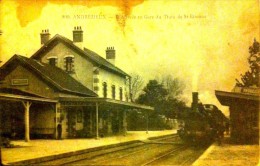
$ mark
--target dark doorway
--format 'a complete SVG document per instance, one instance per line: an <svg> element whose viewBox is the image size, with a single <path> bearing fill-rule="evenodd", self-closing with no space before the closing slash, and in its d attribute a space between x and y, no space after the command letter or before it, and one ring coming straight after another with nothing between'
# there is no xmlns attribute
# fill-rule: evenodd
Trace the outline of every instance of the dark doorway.
<svg viewBox="0 0 260 166"><path fill-rule="evenodd" d="M22 105L20 102L16 102L4 101L4 103L1 103L0 106L0 122L1 136L10 138L15 139L23 139L24 137L24 133L25 129L24 124L24 110Z"/></svg>

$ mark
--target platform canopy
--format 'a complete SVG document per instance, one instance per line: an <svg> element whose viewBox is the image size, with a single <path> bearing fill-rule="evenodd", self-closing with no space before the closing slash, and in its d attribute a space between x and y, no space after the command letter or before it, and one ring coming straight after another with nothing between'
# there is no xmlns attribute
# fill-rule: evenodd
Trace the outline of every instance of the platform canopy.
<svg viewBox="0 0 260 166"><path fill-rule="evenodd" d="M218 91L216 89L215 94L216 96L222 105L229 106L230 104L230 103L234 102L238 102L238 100L245 100L259 102L260 100L260 95L256 94L241 93L235 92Z"/></svg>
<svg viewBox="0 0 260 166"><path fill-rule="evenodd" d="M51 103L55 104L59 102L56 100L51 99L39 96L38 95L27 92L17 89L5 88L1 88L0 91L0 102L7 101L20 102L23 104L24 108L24 115L25 133L25 140L27 143L30 139L30 127L29 122L30 116L29 118L30 107L32 103L47 103L47 104Z"/></svg>
<svg viewBox="0 0 260 166"><path fill-rule="evenodd" d="M0 93L0 102L1 100L14 101L24 101L39 102L44 103L42 102L49 103L56 103L59 101L57 100L41 97L39 97L27 95L20 95L16 94L4 93Z"/></svg>
<svg viewBox="0 0 260 166"><path fill-rule="evenodd" d="M25 141L29 141L30 139L29 115L30 109L31 104L36 102L39 103L51 103L56 104L60 103L62 107L67 107L90 106L95 108L96 116L96 124L98 124L99 115L101 110L105 108L115 108L119 110L123 111L124 117L125 120L126 118L126 111L129 110L138 109L146 112L148 117L148 111L149 112L155 109L154 108L149 106L134 103L118 100L106 98L91 97L69 96L59 96L61 97L50 99L52 98L46 98L41 96L17 89L2 88L1 90L0 88L0 101L7 101L22 102L23 106L24 106L25 128ZM99 125L96 125L96 138L100 137L99 136ZM147 133L148 131L148 118L147 119Z"/></svg>
<svg viewBox="0 0 260 166"><path fill-rule="evenodd" d="M90 105L88 106L94 105L97 103L101 105L108 106L115 106L127 108L149 110L154 110L154 108L149 106L138 104L135 103L118 100L106 98L88 97L60 97L59 100L62 104L64 106L71 106Z"/></svg>

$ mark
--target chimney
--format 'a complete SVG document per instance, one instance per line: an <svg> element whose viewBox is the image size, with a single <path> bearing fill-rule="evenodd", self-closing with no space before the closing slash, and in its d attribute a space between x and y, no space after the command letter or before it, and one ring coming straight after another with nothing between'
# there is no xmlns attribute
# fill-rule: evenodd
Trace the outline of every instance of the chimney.
<svg viewBox="0 0 260 166"><path fill-rule="evenodd" d="M115 65L115 52L114 47L107 47L106 52L106 59L111 63L114 65Z"/></svg>
<svg viewBox="0 0 260 166"><path fill-rule="evenodd" d="M83 49L83 32L81 28L81 26L76 26L75 28L74 26L73 35L73 43L79 47L79 48Z"/></svg>
<svg viewBox="0 0 260 166"><path fill-rule="evenodd" d="M192 109L193 111L197 110L198 106L198 92L192 92Z"/></svg>
<svg viewBox="0 0 260 166"><path fill-rule="evenodd" d="M48 42L48 41L50 38L50 34L48 29L42 30L42 33L40 34L41 38L41 45L43 45Z"/></svg>

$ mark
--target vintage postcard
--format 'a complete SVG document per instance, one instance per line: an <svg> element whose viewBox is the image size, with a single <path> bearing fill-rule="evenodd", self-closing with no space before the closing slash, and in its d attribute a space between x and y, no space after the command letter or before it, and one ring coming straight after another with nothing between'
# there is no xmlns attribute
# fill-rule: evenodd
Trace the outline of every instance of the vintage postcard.
<svg viewBox="0 0 260 166"><path fill-rule="evenodd" d="M7 165L167 165L259 165L260 59L260 5L258 0L87 0L0 0L0 129L1 163Z"/></svg>

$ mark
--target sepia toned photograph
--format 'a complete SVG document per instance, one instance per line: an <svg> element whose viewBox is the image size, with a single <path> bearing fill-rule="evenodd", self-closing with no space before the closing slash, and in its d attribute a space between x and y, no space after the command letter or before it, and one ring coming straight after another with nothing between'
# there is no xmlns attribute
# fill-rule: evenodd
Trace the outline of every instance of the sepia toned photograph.
<svg viewBox="0 0 260 166"><path fill-rule="evenodd" d="M53 0L0 0L0 165L127 165L142 166L146 165L193 166L260 166L259 154L260 70L260 0Z"/></svg>

